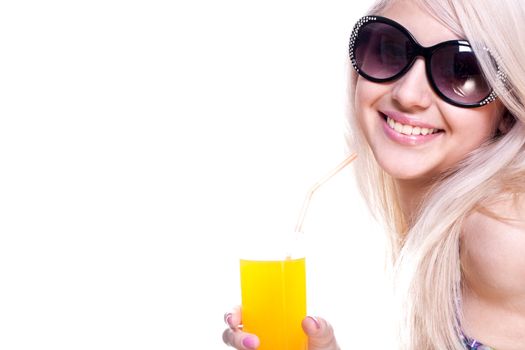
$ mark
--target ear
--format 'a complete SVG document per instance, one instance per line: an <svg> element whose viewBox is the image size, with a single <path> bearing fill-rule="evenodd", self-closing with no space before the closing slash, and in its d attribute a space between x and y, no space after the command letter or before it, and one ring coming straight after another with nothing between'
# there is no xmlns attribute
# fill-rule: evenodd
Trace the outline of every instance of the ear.
<svg viewBox="0 0 525 350"><path fill-rule="evenodd" d="M513 126L515 124L516 120L514 116L506 109L505 110L501 119L498 125L497 132L497 134L502 135L506 134Z"/></svg>

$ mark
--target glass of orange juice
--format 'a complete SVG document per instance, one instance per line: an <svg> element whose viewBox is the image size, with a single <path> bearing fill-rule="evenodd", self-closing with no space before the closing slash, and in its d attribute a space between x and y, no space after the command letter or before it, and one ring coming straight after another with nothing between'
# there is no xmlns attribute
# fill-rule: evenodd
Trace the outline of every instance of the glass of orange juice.
<svg viewBox="0 0 525 350"><path fill-rule="evenodd" d="M301 239L297 239L303 234L290 234L285 240L269 240L251 244L254 249L245 257L241 258L240 265L243 331L258 335L260 342L259 350L307 350L307 338L302 329L301 322L306 315L306 273L304 252L301 248Z"/></svg>

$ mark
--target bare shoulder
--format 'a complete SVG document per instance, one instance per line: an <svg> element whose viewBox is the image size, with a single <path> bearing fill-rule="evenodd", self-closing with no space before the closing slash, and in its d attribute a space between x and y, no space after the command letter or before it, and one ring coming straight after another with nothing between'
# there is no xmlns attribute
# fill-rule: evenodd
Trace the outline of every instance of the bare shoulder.
<svg viewBox="0 0 525 350"><path fill-rule="evenodd" d="M477 287L485 293L493 293L525 296L525 196L498 202L488 207L488 211L478 211L473 213L465 220L461 240L461 257L464 274L469 280L470 284Z"/></svg>
<svg viewBox="0 0 525 350"><path fill-rule="evenodd" d="M463 314L462 327L470 336L496 348L507 349L522 349L525 342L525 199L519 199L500 202L489 207L490 213L482 211L475 212L468 217L464 223L460 245L460 249L462 273L462 308Z"/></svg>

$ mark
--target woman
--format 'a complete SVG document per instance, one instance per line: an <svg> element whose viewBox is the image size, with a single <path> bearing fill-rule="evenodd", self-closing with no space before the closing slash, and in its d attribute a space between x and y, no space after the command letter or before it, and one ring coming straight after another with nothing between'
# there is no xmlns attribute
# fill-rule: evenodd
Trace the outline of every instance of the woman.
<svg viewBox="0 0 525 350"><path fill-rule="evenodd" d="M355 27L350 40L350 58L353 69L350 79L350 145L358 154L357 174L361 189L373 212L384 220L389 234L401 316L398 349L489 349L508 350L525 348L525 217L523 194L525 190L525 73L520 62L525 55L522 35L525 31L525 11L519 0L380 0ZM303 328L311 340L309 350L334 350L338 348L330 326L323 319L305 318ZM231 328L224 333L225 342L239 349L254 349L259 345L256 336L243 333L236 328L241 323L239 310L228 314L226 320Z"/></svg>

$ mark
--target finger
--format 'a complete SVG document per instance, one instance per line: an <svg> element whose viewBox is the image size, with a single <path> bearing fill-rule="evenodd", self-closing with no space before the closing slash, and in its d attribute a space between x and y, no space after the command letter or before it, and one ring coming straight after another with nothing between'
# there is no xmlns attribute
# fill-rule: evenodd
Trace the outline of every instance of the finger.
<svg viewBox="0 0 525 350"><path fill-rule="evenodd" d="M309 350L339 350L339 346L338 346L332 326L325 320L319 317L307 316L302 322L302 326L305 333L307 334L309 342Z"/></svg>
<svg viewBox="0 0 525 350"><path fill-rule="evenodd" d="M260 344L258 337L252 334L249 334L238 330L234 330L228 327L223 333L223 341L225 344L240 350L253 350L258 348Z"/></svg>
<svg viewBox="0 0 525 350"><path fill-rule="evenodd" d="M235 329L239 327L242 323L241 312L241 307L239 306L235 306L231 311L224 314L224 321L230 328Z"/></svg>

